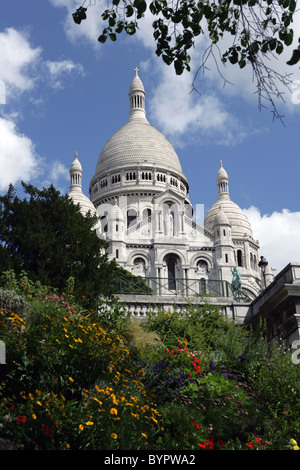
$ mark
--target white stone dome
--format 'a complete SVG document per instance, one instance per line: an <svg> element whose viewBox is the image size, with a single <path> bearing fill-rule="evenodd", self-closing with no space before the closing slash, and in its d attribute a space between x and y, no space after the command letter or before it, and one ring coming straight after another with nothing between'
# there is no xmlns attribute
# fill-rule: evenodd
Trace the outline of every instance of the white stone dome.
<svg viewBox="0 0 300 470"><path fill-rule="evenodd" d="M223 199L218 201L211 207L206 216L204 222L204 227L210 231L212 231L215 224L216 217L220 216L219 215L219 208L221 205L221 210L226 216L227 220L231 226L231 231L232 237L242 237L246 234L248 236L253 237L252 229L249 221L247 217L241 208L235 203L229 199Z"/></svg>
<svg viewBox="0 0 300 470"><path fill-rule="evenodd" d="M105 145L99 157L96 167L95 176L101 177L107 173L130 167L155 167L160 170L170 171L185 179L179 159L178 155L169 141L163 134L150 124L146 118L145 105L145 92L143 84L137 73L130 86L129 96L130 100L130 106L129 119L125 125L116 132L113 135Z"/></svg>
<svg viewBox="0 0 300 470"><path fill-rule="evenodd" d="M80 211L85 217L89 211L91 211L90 212L92 216L97 215L97 211L96 211L95 207L88 197L83 194L84 193L77 191L79 190L70 190L68 194L69 196L72 200L75 205L79 204L80 206Z"/></svg>
<svg viewBox="0 0 300 470"><path fill-rule="evenodd" d="M78 155L76 151L75 158L70 167L70 189L68 195L72 200L75 205L80 204L80 212L85 216L90 211L91 215L97 215L96 209L94 205L88 197L83 194L82 189L81 181L82 175L82 168L81 164L78 159Z"/></svg>
<svg viewBox="0 0 300 470"><path fill-rule="evenodd" d="M111 220L115 220L124 221L124 216L121 210L116 201L115 201L114 205L111 206L109 213L109 217Z"/></svg>
<svg viewBox="0 0 300 470"><path fill-rule="evenodd" d="M137 119L131 118L127 123L112 136L103 149L98 160L96 168L96 175L104 174L109 171L118 170L132 166L155 166L159 169L171 171L183 176L180 161L172 145L162 133L149 124L146 119Z"/></svg>
<svg viewBox="0 0 300 470"><path fill-rule="evenodd" d="M228 218L223 210L221 205L219 205L218 210L215 216L214 223L213 225L230 225Z"/></svg>
<svg viewBox="0 0 300 470"><path fill-rule="evenodd" d="M224 220L224 214L231 226L231 233L233 238L236 237L238 238L246 236L253 238L253 232L249 221L246 215L240 207L230 199L228 185L229 178L227 173L223 166L222 160L220 163L220 168L217 174L218 197L217 201L209 210L204 220L204 226L207 230L212 231L217 219Z"/></svg>

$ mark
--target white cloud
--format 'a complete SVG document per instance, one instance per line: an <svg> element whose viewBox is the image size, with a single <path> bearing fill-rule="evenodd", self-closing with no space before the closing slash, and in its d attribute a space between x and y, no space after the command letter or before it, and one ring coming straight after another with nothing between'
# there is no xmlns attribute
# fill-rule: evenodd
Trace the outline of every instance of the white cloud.
<svg viewBox="0 0 300 470"><path fill-rule="evenodd" d="M63 194L67 192L69 188L66 183L66 181L70 182L70 177L69 170L64 164L57 160L56 160L50 164L45 163L44 173L47 174L47 178L41 182L41 186L47 187L53 184L55 188Z"/></svg>
<svg viewBox="0 0 300 470"><path fill-rule="evenodd" d="M84 70L82 65L74 62L70 60L63 60L59 61L46 61L45 64L49 73L50 82L52 87L57 88L63 88L63 81L71 75L75 75L79 74L82 75L84 74Z"/></svg>
<svg viewBox="0 0 300 470"><path fill-rule="evenodd" d="M41 54L41 47L32 48L29 42L26 33L22 33L12 28L7 28L5 31L0 33L0 48L1 52L0 57L0 78L5 84L7 96L18 91L23 92L34 87L34 77L30 70L39 62Z"/></svg>
<svg viewBox="0 0 300 470"><path fill-rule="evenodd" d="M240 122L228 111L218 95L212 91L201 95L195 92L191 93L192 87L193 73L184 72L180 77L176 75L172 67L159 63L157 66L160 76L158 85L152 97L150 97L147 107L150 115L162 132L171 137L174 144L179 146L186 142L186 137L187 133L191 138L197 138L199 142L203 142L208 138L213 137L215 143L221 143L227 145L237 144L243 139L246 134Z"/></svg>
<svg viewBox="0 0 300 470"><path fill-rule="evenodd" d="M87 19L83 20L80 25L76 24L73 20L72 15L81 4L77 0L49 0L54 7L65 8L67 12L64 23L64 30L69 40L73 43L79 41L86 40L99 50L99 44L97 40L101 32L101 28L103 24L101 17L101 12L107 8L107 3L103 0L95 2L87 9Z"/></svg>
<svg viewBox="0 0 300 470"><path fill-rule="evenodd" d="M6 191L10 183L15 185L18 182L22 180L26 182L37 175L38 171L39 159L36 154L32 141L18 131L14 122L0 117L0 191Z"/></svg>
<svg viewBox="0 0 300 470"><path fill-rule="evenodd" d="M274 212L271 214L262 215L258 208L252 206L244 211L250 222L254 234L254 238L259 240L260 244L260 254L268 260L270 266L276 268L278 272L286 266L290 262L300 262L300 245L299 241L300 225L300 212L292 212L285 208L280 212Z"/></svg>
<svg viewBox="0 0 300 470"><path fill-rule="evenodd" d="M65 180L69 180L70 176L69 174L69 170L65 165L58 161L54 161L50 173L50 177L51 181L54 185L62 178Z"/></svg>
<svg viewBox="0 0 300 470"><path fill-rule="evenodd" d="M7 104L24 92L38 87L41 83L56 88L62 88L64 82L72 76L84 75L84 71L83 66L68 59L53 61L43 59L41 47L34 47L30 44L28 33L15 30L14 28L9 28L0 33L0 104ZM34 95L32 94L32 102L34 102Z"/></svg>
<svg viewBox="0 0 300 470"><path fill-rule="evenodd" d="M13 108L22 93L30 90L30 102L39 105L39 101L35 99L35 92L41 83L57 88L62 88L64 81L75 75L84 74L84 70L81 65L70 60L45 61L42 56L42 49L38 47L34 48L30 44L27 34L16 30L11 27L0 33L0 104L9 106L1 106L0 113L0 191L6 191L10 183L15 185L22 180L27 182L44 172L50 177L50 183L57 184L60 178L65 179L69 177L67 169L60 162L55 162L52 168L47 169L37 154L33 143L30 138L24 135L17 126L16 122L21 120L23 113Z"/></svg>

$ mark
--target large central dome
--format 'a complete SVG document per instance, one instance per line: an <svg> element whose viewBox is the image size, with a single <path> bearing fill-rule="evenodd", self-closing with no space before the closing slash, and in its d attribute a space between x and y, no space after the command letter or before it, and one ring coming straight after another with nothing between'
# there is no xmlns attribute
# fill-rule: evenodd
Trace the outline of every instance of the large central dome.
<svg viewBox="0 0 300 470"><path fill-rule="evenodd" d="M99 174L122 169L133 165L148 166L155 166L159 169L164 169L182 174L182 168L178 157L172 145L162 133L149 124L146 118L132 116L127 123L112 136L103 149L98 160L96 168L96 174Z"/></svg>
<svg viewBox="0 0 300 470"><path fill-rule="evenodd" d="M169 184L175 189L186 195L189 190L187 180L183 173L179 158L172 145L166 137L147 121L145 107L145 92L143 84L136 71L136 75L132 81L129 92L130 107L129 118L126 124L113 134L104 147L98 159L95 174L90 185L90 193L93 203L97 205L106 197L106 193L112 189L116 196L118 187L125 189L125 193L133 189L149 186L151 180L152 189L160 191Z"/></svg>

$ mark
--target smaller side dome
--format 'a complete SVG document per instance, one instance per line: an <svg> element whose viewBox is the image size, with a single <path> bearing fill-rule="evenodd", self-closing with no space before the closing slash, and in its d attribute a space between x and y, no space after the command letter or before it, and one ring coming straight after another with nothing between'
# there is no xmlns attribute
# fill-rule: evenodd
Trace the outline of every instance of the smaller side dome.
<svg viewBox="0 0 300 470"><path fill-rule="evenodd" d="M218 210L218 211L215 217L214 224L213 226L220 225L226 225L230 226L231 225L227 216L223 210L220 204Z"/></svg>
<svg viewBox="0 0 300 470"><path fill-rule="evenodd" d="M115 202L114 204L109 212L109 218L112 220L124 221L125 220L122 212L120 208L117 203L117 201L115 198Z"/></svg>
<svg viewBox="0 0 300 470"><path fill-rule="evenodd" d="M82 177L82 168L81 164L78 159L78 152L75 153L75 158L70 167L70 187L68 195L72 200L75 205L79 204L80 208L80 212L85 216L89 211L93 215L97 215L97 213L94 205L88 197L83 194L82 189L82 185L81 181Z"/></svg>
<svg viewBox="0 0 300 470"><path fill-rule="evenodd" d="M240 207L230 199L229 192L229 179L226 171L223 167L222 160L220 163L220 168L217 174L218 198L217 202L210 208L205 217L204 222L204 226L207 230L212 231L216 221L224 221L226 220L222 214L224 214L228 221L229 225L231 225L232 233L232 237L244 237L245 235L253 238L252 228L246 215ZM220 211L220 206L221 208L221 214Z"/></svg>

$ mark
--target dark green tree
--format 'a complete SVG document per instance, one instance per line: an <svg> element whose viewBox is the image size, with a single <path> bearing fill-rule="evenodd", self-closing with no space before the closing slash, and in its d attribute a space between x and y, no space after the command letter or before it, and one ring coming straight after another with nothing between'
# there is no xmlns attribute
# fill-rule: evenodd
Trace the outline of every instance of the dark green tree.
<svg viewBox="0 0 300 470"><path fill-rule="evenodd" d="M191 59L190 51L195 47L197 37L202 34L208 37L209 43L195 76L195 79L200 70L205 68L208 58L212 56L220 72L220 64L229 62L243 69L248 63L252 67L260 108L264 100L271 102L274 117L280 117L274 100L283 96L280 84L288 87L293 83L289 74L277 72L269 59L277 57L287 48L292 45L294 37L293 21L296 10L296 0L141 0L108 0L106 9L99 12L106 25L97 40L102 44L108 39L116 41L117 35L124 32L130 35L135 34L147 9L149 9L153 17L153 34L156 44L156 53L168 65L174 64L176 74L180 75L185 70L191 71L190 63ZM74 21L78 24L87 18L87 9L95 2L85 0L73 14ZM291 53L288 65L296 65L300 60L300 43ZM219 46L224 38L231 38L225 51L221 51Z"/></svg>
<svg viewBox="0 0 300 470"><path fill-rule="evenodd" d="M17 274L25 270L33 281L39 280L44 285L50 285L60 290L65 288L67 279L72 276L75 280L74 293L89 302L94 302L98 295L110 296L113 294L112 281L116 275L116 265L114 261L108 262L106 251L107 243L97 237L94 227L98 217L89 214L85 217L81 214L79 209L67 195L61 195L52 185L48 188L38 189L33 186L22 183L25 194L24 199L20 199L16 194L15 189L11 184L6 195L0 197L0 260L2 272L7 269L14 269Z"/></svg>

